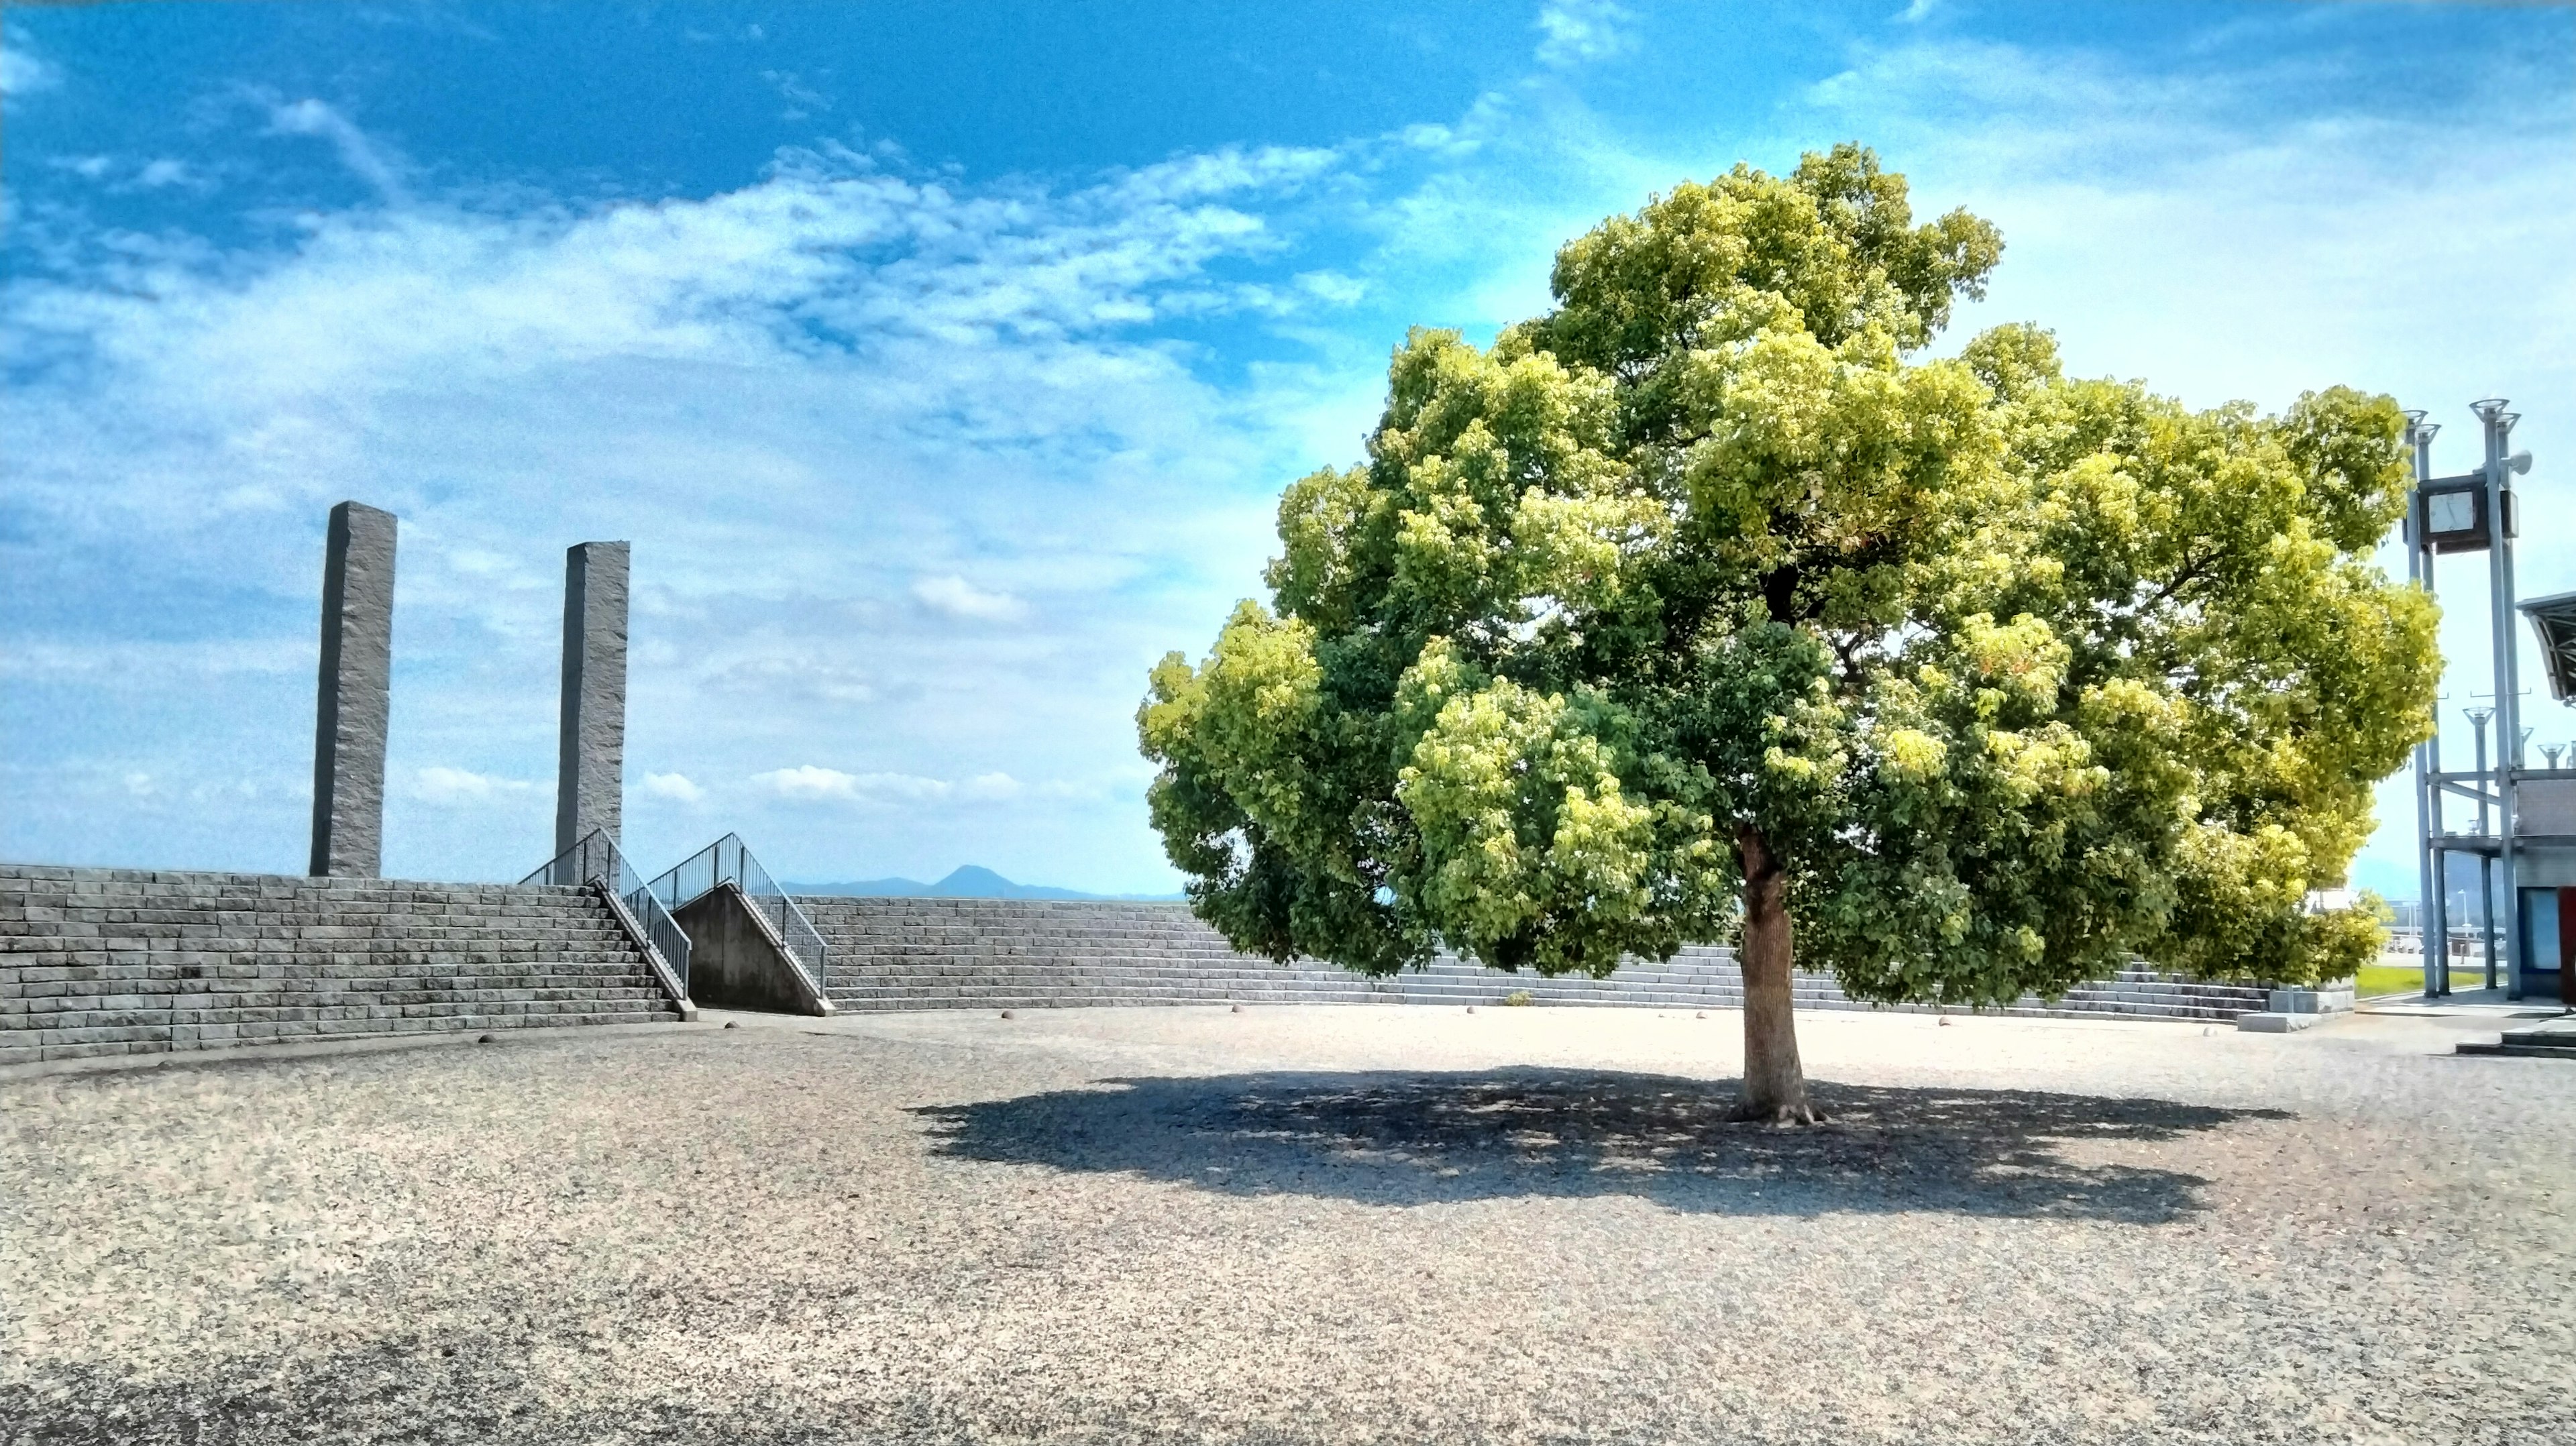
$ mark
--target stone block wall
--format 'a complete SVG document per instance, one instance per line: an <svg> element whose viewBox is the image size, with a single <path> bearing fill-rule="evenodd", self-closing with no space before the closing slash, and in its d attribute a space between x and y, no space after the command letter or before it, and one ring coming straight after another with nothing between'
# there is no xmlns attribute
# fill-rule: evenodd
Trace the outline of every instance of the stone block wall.
<svg viewBox="0 0 2576 1446"><path fill-rule="evenodd" d="M586 889L215 873L0 866L0 1065L250 1044L522 1027L677 1020L678 1010L602 901ZM1696 947L1662 963L1632 962L1608 980L1507 975L1444 957L1425 970L1374 980L1309 960L1283 966L1237 953L1182 905L949 899L808 898L801 901L829 945L828 993L843 1011L1208 1003L1497 1004L1518 989L1544 1004L1728 1009L1741 1005L1741 983L1728 950ZM2049 1017L2126 1016L2227 1022L2266 1007L2262 989L2180 982L2139 969L2047 1002L2029 998L1997 1013ZM1801 1008L1858 1008L1826 977L1801 975L1795 988Z"/></svg>
<svg viewBox="0 0 2576 1446"><path fill-rule="evenodd" d="M500 1028L677 1020L679 1012L600 898L585 889L222 873L0 866L0 1065L114 1054Z"/></svg>
<svg viewBox="0 0 2576 1446"><path fill-rule="evenodd" d="M1182 905L965 899L800 897L800 903L828 942L828 992L842 1010L907 1010L958 1007L1019 1008L1202 1003L1345 1003L1496 1004L1516 990L1528 990L1536 1003L1694 1008L1739 1008L1742 984L1729 949L1695 946L1664 962L1630 962L1607 980L1511 975L1445 957L1423 970L1375 980L1311 960L1284 965L1238 953ZM2180 981L2140 968L2071 992L2054 1004L2032 996L1992 1013L2033 1017L2122 1016L2225 1022L2266 1007L2262 988ZM1794 985L1799 1008L1875 1008L1847 999L1829 977L1801 974Z"/></svg>

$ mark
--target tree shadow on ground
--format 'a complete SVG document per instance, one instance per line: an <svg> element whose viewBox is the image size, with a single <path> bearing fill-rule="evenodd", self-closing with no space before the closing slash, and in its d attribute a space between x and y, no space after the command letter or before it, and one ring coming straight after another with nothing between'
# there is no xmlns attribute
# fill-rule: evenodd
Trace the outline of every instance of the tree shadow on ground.
<svg viewBox="0 0 2576 1446"><path fill-rule="evenodd" d="M1107 1080L1097 1087L961 1105L920 1107L939 1157L1125 1173L1239 1195L1304 1194L1392 1206L1516 1197L1636 1196L1682 1211L1753 1215L1928 1210L1983 1215L2163 1224L2199 1210L2200 1176L2098 1157L2251 1119L2290 1119L2286 1112L2025 1091L1810 1085L1830 1124L1805 1130L1727 1123L1737 1083L1614 1071L1520 1068L1463 1072L1277 1073Z"/></svg>

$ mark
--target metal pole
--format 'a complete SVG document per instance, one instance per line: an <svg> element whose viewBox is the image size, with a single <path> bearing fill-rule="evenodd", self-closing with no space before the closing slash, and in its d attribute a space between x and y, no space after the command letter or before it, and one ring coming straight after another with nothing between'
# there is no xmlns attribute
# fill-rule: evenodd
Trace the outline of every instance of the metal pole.
<svg viewBox="0 0 2576 1446"><path fill-rule="evenodd" d="M2448 993L2448 910L2444 896L2448 883L2439 841L2443 825L2443 805L2437 778L2440 766L2437 700L2431 735L2414 750L2419 857L2419 936L2422 942L2423 992L2429 998ZM2426 422L2424 411L2408 411L2406 439L2412 453L2415 486L2410 492L2403 534L2408 550L2410 581L2432 595L2435 589L2434 556L2430 548L2422 485L2432 478L2431 446L2440 426Z"/></svg>
<svg viewBox="0 0 2576 1446"><path fill-rule="evenodd" d="M2478 869L2482 952L2486 988L2494 989L2497 979L2497 936L2495 924L2493 857L2481 853L2478 858ZM2463 710L2474 729L2474 776L2480 780L2475 834L2482 841L2490 836L2490 804L2487 796L2488 760L2488 727L2495 717L2494 709L2472 707Z"/></svg>
<svg viewBox="0 0 2576 1446"><path fill-rule="evenodd" d="M2479 861L2484 917L2484 989L2493 990L2498 986L2499 960L2499 933L2496 904L2494 858L2482 856Z"/></svg>
<svg viewBox="0 0 2576 1446"><path fill-rule="evenodd" d="M2506 412L2507 401L2497 397L2472 404L2483 425L2485 448L2484 475L2491 543L2489 551L2493 669L2499 725L2497 759L2493 785L2498 798L2499 860L2504 903L2509 921L2502 931L2502 956L2508 999L2520 1000L2523 991L2516 840L2515 775L2518 769L2518 652L2515 628L2515 587L2506 464L2508 436L2516 417ZM2495 895L2489 894L2490 932L2494 930Z"/></svg>
<svg viewBox="0 0 2576 1446"><path fill-rule="evenodd" d="M2488 836L2490 829L2490 802L2483 790L2488 769L2488 728L2495 715L2495 709L2470 707L2462 711L2474 729L2474 775L2482 781L2477 809L2476 833L2481 838Z"/></svg>

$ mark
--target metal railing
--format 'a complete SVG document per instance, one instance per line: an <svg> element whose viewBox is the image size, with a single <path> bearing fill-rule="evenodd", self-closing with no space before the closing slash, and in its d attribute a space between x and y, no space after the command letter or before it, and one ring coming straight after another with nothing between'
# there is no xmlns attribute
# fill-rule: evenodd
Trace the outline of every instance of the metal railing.
<svg viewBox="0 0 2576 1446"><path fill-rule="evenodd" d="M596 881L625 910L673 977L672 982L684 999L687 993L691 942L670 911L626 861L613 840L602 831L596 830L519 882L580 887Z"/></svg>
<svg viewBox="0 0 2576 1446"><path fill-rule="evenodd" d="M825 967L828 951L824 939L794 899L779 888L737 835L729 833L644 886L667 910L679 910L722 884L733 883L756 914L768 923L818 998L826 998Z"/></svg>

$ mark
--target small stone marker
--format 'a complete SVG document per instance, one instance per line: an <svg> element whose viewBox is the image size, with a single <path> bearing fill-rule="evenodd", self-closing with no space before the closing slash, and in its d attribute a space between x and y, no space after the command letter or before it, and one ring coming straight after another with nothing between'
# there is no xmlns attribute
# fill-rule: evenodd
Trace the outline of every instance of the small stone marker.
<svg viewBox="0 0 2576 1446"><path fill-rule="evenodd" d="M561 689L556 845L559 854L598 829L617 841L621 819L624 710L628 637L630 543L612 541L580 543L567 550Z"/></svg>
<svg viewBox="0 0 2576 1446"><path fill-rule="evenodd" d="M373 878L380 872L389 693L391 619L397 529L395 515L354 501L342 501L329 513L322 604L312 820L308 873L315 876Z"/></svg>

